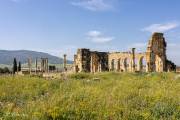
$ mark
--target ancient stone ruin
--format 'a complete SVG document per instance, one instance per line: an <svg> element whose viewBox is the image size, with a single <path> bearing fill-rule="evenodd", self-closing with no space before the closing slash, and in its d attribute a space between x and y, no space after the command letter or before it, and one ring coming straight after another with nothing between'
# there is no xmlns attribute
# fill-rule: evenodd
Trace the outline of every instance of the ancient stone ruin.
<svg viewBox="0 0 180 120"><path fill-rule="evenodd" d="M44 72L48 73L49 70L48 65L48 58L41 58L41 71Z"/></svg>
<svg viewBox="0 0 180 120"><path fill-rule="evenodd" d="M163 35L163 33L154 33L149 41L146 52L142 53L135 53L135 48L132 48L131 52L115 52L109 53L111 52L103 52L91 51L88 49L82 48L84 49L78 49L76 55L74 55L74 71L77 72L93 72L91 73L107 71L128 72L158 72L175 71L176 69L176 65L172 62L168 60L166 54L166 50L167 44Z"/></svg>

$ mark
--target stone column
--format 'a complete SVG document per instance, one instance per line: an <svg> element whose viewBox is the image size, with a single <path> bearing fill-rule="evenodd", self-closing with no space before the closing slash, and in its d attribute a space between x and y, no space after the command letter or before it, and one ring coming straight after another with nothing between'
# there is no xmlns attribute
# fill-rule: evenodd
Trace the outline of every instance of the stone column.
<svg viewBox="0 0 180 120"><path fill-rule="evenodd" d="M93 55L91 53L91 60L90 69L91 67L90 71L91 73L95 72L93 70Z"/></svg>
<svg viewBox="0 0 180 120"><path fill-rule="evenodd" d="M41 58L41 72L44 72L44 60L45 59Z"/></svg>
<svg viewBox="0 0 180 120"><path fill-rule="evenodd" d="M64 65L64 70L67 71L67 65L66 67L67 63L67 57L66 59L67 55L65 53L64 56L64 60L63 67Z"/></svg>
<svg viewBox="0 0 180 120"><path fill-rule="evenodd" d="M31 74L32 67L32 63L31 58L28 58L28 62L29 74Z"/></svg>
<svg viewBox="0 0 180 120"><path fill-rule="evenodd" d="M98 72L101 72L102 71L101 60L98 62Z"/></svg>
<svg viewBox="0 0 180 120"><path fill-rule="evenodd" d="M35 71L36 75L37 74L37 70L38 64L37 66L38 62L38 58L36 58L35 63L35 68L36 66Z"/></svg>
<svg viewBox="0 0 180 120"><path fill-rule="evenodd" d="M139 58L137 62L137 71L141 71L141 58Z"/></svg>
<svg viewBox="0 0 180 120"><path fill-rule="evenodd" d="M78 72L77 69L77 65L76 61L77 59L77 55L74 55L74 72L77 73Z"/></svg>
<svg viewBox="0 0 180 120"><path fill-rule="evenodd" d="M135 48L132 48L132 72L135 72Z"/></svg>
<svg viewBox="0 0 180 120"><path fill-rule="evenodd" d="M49 67L48 62L48 58L46 58L46 72L50 72L49 71L48 65Z"/></svg>
<svg viewBox="0 0 180 120"><path fill-rule="evenodd" d="M41 58L41 72L49 72L48 63L48 58Z"/></svg>

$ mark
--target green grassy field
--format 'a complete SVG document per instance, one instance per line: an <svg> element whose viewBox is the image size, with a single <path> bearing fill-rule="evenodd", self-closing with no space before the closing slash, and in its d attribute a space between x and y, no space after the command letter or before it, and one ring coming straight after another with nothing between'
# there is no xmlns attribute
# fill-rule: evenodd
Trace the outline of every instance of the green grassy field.
<svg viewBox="0 0 180 120"><path fill-rule="evenodd" d="M42 78L25 76L23 77L19 76L13 77L3 76L5 77L0 76L0 119L11 120L54 120L80 120L128 120L176 120L180 119L180 80L175 73L153 73L149 74L111 73L101 73L93 75L83 73L83 74L72 75L68 76L68 80L46 80Z"/></svg>

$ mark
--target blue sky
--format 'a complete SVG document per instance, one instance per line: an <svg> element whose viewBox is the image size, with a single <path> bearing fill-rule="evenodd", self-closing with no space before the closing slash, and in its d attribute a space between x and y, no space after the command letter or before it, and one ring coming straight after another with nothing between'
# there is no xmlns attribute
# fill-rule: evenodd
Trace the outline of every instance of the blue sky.
<svg viewBox="0 0 180 120"><path fill-rule="evenodd" d="M180 54L178 50L180 49L180 13L179 15L180 7L180 0L0 0L0 49L13 50L25 49L46 52L57 56L61 56L65 53L68 54L68 58L72 60L77 48L89 48L93 50L108 51L129 51L131 47L136 47L138 52L145 51L148 40L153 32L164 32L168 46L167 51L169 59L173 60L176 64L180 65Z"/></svg>

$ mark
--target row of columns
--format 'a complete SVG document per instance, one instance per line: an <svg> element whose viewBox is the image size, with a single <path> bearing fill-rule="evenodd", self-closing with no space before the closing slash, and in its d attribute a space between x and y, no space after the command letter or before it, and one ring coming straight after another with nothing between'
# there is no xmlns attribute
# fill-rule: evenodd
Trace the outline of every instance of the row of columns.
<svg viewBox="0 0 180 120"><path fill-rule="evenodd" d="M41 65L40 70L41 72L45 72L48 73L49 71L49 63L48 58L41 58ZM67 71L67 57L66 59L67 55L65 54L64 53L64 58L63 65L64 71ZM32 69L32 59L30 58L28 58L28 66L29 72L31 75ZM36 58L35 63L35 73L39 72L38 71L38 58Z"/></svg>
<svg viewBox="0 0 180 120"><path fill-rule="evenodd" d="M138 62L138 64L135 64L135 61L134 64L132 58L131 60L126 58L125 59L111 60L111 65L109 67L111 72L112 71L127 71L131 72L140 71L146 71L146 69L144 69L143 60L140 59Z"/></svg>
<svg viewBox="0 0 180 120"><path fill-rule="evenodd" d="M119 59L115 61L115 59L113 59L109 62L111 62L110 65L110 71L115 71L113 70L120 71L127 71L131 72L140 71L147 71L147 67L145 70L144 68L143 61L144 57L142 57L139 59L137 65L136 63L135 52L135 48L132 48L132 50L130 58ZM146 65L145 65L146 67L148 66Z"/></svg>
<svg viewBox="0 0 180 120"><path fill-rule="evenodd" d="M41 62L40 71L43 72L48 72L49 68L48 67L48 58L41 58ZM32 69L32 59L30 58L28 58L28 66L29 72L31 75ZM38 58L36 58L35 63L35 73L39 72L38 71Z"/></svg>

